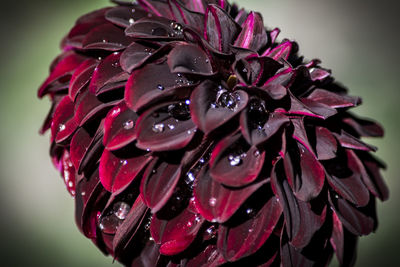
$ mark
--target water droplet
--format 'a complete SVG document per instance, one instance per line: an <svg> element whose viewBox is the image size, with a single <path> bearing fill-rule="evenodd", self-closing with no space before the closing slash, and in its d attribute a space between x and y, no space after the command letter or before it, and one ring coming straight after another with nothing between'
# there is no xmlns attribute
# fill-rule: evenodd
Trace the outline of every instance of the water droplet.
<svg viewBox="0 0 400 267"><path fill-rule="evenodd" d="M161 91L165 89L164 86L163 86L159 84L158 86L157 84L157 89L161 90Z"/></svg>
<svg viewBox="0 0 400 267"><path fill-rule="evenodd" d="M174 125L170 124L167 125L170 130L172 130L176 127Z"/></svg>
<svg viewBox="0 0 400 267"><path fill-rule="evenodd" d="M86 194L86 192L82 191L81 194L83 196L87 195Z"/></svg>
<svg viewBox="0 0 400 267"><path fill-rule="evenodd" d="M260 155L260 151L259 150L255 150L254 152L254 156L257 157L261 156Z"/></svg>
<svg viewBox="0 0 400 267"><path fill-rule="evenodd" d="M213 197L209 199L209 202L210 206L214 207L216 205L217 199Z"/></svg>
<svg viewBox="0 0 400 267"><path fill-rule="evenodd" d="M247 68L243 68L242 72L245 73L249 72L248 71Z"/></svg>
<svg viewBox="0 0 400 267"><path fill-rule="evenodd" d="M176 22L171 22L171 26L174 31L176 31L181 32L183 29L182 25Z"/></svg>
<svg viewBox="0 0 400 267"><path fill-rule="evenodd" d="M102 57L98 57L98 60L102 60ZM96 67L96 69L97 69L97 68Z"/></svg>
<svg viewBox="0 0 400 267"><path fill-rule="evenodd" d="M159 124L154 124L152 128L153 132L157 133L161 133L163 132L165 127L163 123L157 123Z"/></svg>
<svg viewBox="0 0 400 267"><path fill-rule="evenodd" d="M335 198L338 199L339 199L339 195L337 194L335 194Z"/></svg>
<svg viewBox="0 0 400 267"><path fill-rule="evenodd" d="M132 18L129 19L129 24L133 24L134 23L134 19Z"/></svg>
<svg viewBox="0 0 400 267"><path fill-rule="evenodd" d="M218 95L217 102L219 106L233 110L237 107L238 101L240 100L236 95L236 97L232 94L227 92L224 90L225 91L217 94Z"/></svg>
<svg viewBox="0 0 400 267"><path fill-rule="evenodd" d="M214 109L218 107L217 106L216 103L212 103L211 102L210 107Z"/></svg>
<svg viewBox="0 0 400 267"><path fill-rule="evenodd" d="M69 187L73 187L73 182L71 181L69 181L68 184Z"/></svg>
<svg viewBox="0 0 400 267"><path fill-rule="evenodd" d="M102 232L106 234L115 234L119 226L122 222L122 220L121 220L113 214L109 214L111 215L100 217L99 222L99 227Z"/></svg>
<svg viewBox="0 0 400 267"><path fill-rule="evenodd" d="M108 42L104 39L101 41L104 43Z"/></svg>
<svg viewBox="0 0 400 267"><path fill-rule="evenodd" d="M201 220L200 216L197 214L196 214L195 218L195 222L196 224L200 222Z"/></svg>
<svg viewBox="0 0 400 267"><path fill-rule="evenodd" d="M193 173L192 172L188 172L185 179L186 184L190 184L194 182L193 181L195 180L195 177Z"/></svg>
<svg viewBox="0 0 400 267"><path fill-rule="evenodd" d="M154 241L153 237L151 235L149 238L149 241Z"/></svg>
<svg viewBox="0 0 400 267"><path fill-rule="evenodd" d="M129 120L125 122L124 121L123 126L125 130L129 130L133 128L134 124L135 123L131 120Z"/></svg>
<svg viewBox="0 0 400 267"><path fill-rule="evenodd" d="M204 164L205 162L205 160L206 159L202 158L199 160L200 164Z"/></svg>
<svg viewBox="0 0 400 267"><path fill-rule="evenodd" d="M249 233L253 232L254 229L250 228L248 230Z"/></svg>
<svg viewBox="0 0 400 267"><path fill-rule="evenodd" d="M124 166L127 165L128 161L127 163L127 160L120 160L120 164Z"/></svg>
<svg viewBox="0 0 400 267"><path fill-rule="evenodd" d="M190 105L190 100L186 100L185 102L181 102L176 104L169 105L168 107L168 111L171 116L179 121L185 121L191 118L190 114L189 103Z"/></svg>
<svg viewBox="0 0 400 267"><path fill-rule="evenodd" d="M113 208L115 216L121 220L124 220L128 214L130 210L130 206L127 203L123 202L118 202L114 204Z"/></svg>
<svg viewBox="0 0 400 267"><path fill-rule="evenodd" d="M229 161L231 166L237 166L241 164L242 162L241 156L239 155L229 155L228 158Z"/></svg>
<svg viewBox="0 0 400 267"><path fill-rule="evenodd" d="M189 99L185 101L186 106L187 105L190 105L190 100Z"/></svg>
<svg viewBox="0 0 400 267"><path fill-rule="evenodd" d="M192 222L188 221L187 223L187 227L191 227L192 226Z"/></svg>
<svg viewBox="0 0 400 267"><path fill-rule="evenodd" d="M209 239L214 238L216 235L216 229L214 225L210 226L210 227L206 229L206 234L207 234Z"/></svg>
<svg viewBox="0 0 400 267"><path fill-rule="evenodd" d="M188 129L187 134L191 135L189 134L192 134L192 132L193 131L189 130Z"/></svg>
<svg viewBox="0 0 400 267"><path fill-rule="evenodd" d="M208 63L209 63L209 59L206 59L205 62Z"/></svg>
<svg viewBox="0 0 400 267"><path fill-rule="evenodd" d="M177 77L182 77L182 74L181 73L177 73Z"/></svg>
<svg viewBox="0 0 400 267"><path fill-rule="evenodd" d="M65 124L61 124L63 123L59 124L58 128L59 130L59 132L61 132L65 130L66 128Z"/></svg>

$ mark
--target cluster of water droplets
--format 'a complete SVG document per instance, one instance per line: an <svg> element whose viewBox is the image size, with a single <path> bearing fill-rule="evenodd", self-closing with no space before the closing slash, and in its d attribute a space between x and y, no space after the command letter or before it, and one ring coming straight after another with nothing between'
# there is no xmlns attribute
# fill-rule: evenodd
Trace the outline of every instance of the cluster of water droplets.
<svg viewBox="0 0 400 267"><path fill-rule="evenodd" d="M250 127L257 130L262 131L265 124L268 119L268 113L266 107L265 101L264 101L260 99L252 99L249 104L248 119L249 119Z"/></svg>
<svg viewBox="0 0 400 267"><path fill-rule="evenodd" d="M233 111L237 109L239 102L240 104L240 95L236 92L229 92L221 86L217 87L219 89L216 96L216 101L212 103L211 104L211 108L225 108Z"/></svg>
<svg viewBox="0 0 400 267"><path fill-rule="evenodd" d="M119 226L123 223L127 216L130 210L130 205L124 202L120 201L121 202L116 202L111 210L104 214L99 217L98 221L98 225L101 231L106 234L115 234Z"/></svg>
<svg viewBox="0 0 400 267"><path fill-rule="evenodd" d="M171 25L172 30L173 31L169 33L170 38L171 37L181 37L183 34L183 26L180 24L176 22L171 22L170 27Z"/></svg>

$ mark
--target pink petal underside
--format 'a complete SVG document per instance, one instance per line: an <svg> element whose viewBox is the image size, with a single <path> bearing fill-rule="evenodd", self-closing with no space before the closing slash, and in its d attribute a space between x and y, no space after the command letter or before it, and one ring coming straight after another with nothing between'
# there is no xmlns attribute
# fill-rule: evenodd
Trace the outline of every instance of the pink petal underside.
<svg viewBox="0 0 400 267"><path fill-rule="evenodd" d="M326 90L320 89L316 89L307 97L307 99L326 105L332 108L339 108L352 107L357 105L360 103L360 99L356 97L352 97L345 95L340 95Z"/></svg>
<svg viewBox="0 0 400 267"><path fill-rule="evenodd" d="M135 21L147 16L148 13L143 9L136 5L133 9L132 6L116 6L106 12L105 17L106 19L116 25L121 27L126 28L132 24Z"/></svg>
<svg viewBox="0 0 400 267"><path fill-rule="evenodd" d="M204 37L213 47L222 52L227 52L230 46L233 42L235 37L240 31L240 26L234 21L230 15L225 12L222 8L216 5L208 5L206 12L205 21L205 28Z"/></svg>
<svg viewBox="0 0 400 267"><path fill-rule="evenodd" d="M189 95L188 90L193 86L191 82L181 74L174 74L170 72L167 62L160 64L155 64L151 63L139 69L133 71L125 87L125 100L129 108L135 111L137 111L147 105L166 98L181 98Z"/></svg>
<svg viewBox="0 0 400 267"><path fill-rule="evenodd" d="M226 260L232 262L250 255L256 252L265 242L269 238L282 214L282 209L276 197L271 197L256 215L256 216L245 222L234 227L224 226L220 226L218 234L218 247L223 254Z"/></svg>
<svg viewBox="0 0 400 267"><path fill-rule="evenodd" d="M289 57L293 45L291 41L285 41L273 49L269 51L267 49L266 53L263 54L263 56L267 56L272 58L278 61L281 59L287 60Z"/></svg>
<svg viewBox="0 0 400 267"><path fill-rule="evenodd" d="M188 44L186 43L175 46L172 50L168 55L168 64L170 68L172 73L185 73L195 75L202 75L207 76L215 74L212 66L211 61L205 52L196 45Z"/></svg>
<svg viewBox="0 0 400 267"><path fill-rule="evenodd" d="M47 94L47 90L50 85L58 80L66 77L72 75L72 74L75 70L86 58L85 56L79 55L73 52L66 52L66 54L64 58L57 63L57 64L51 72L49 76L39 89L38 94L40 98Z"/></svg>
<svg viewBox="0 0 400 267"><path fill-rule="evenodd" d="M340 134L334 133L333 133L339 142L342 147L358 150L367 151L375 151L378 149L377 148L371 145L365 143L353 136L342 130Z"/></svg>
<svg viewBox="0 0 400 267"><path fill-rule="evenodd" d="M382 126L375 122L368 120L358 118L353 115L349 116L351 117L345 118L343 120L344 123L351 126L360 136L369 137L381 137L384 135L384 131L382 127Z"/></svg>
<svg viewBox="0 0 400 267"><path fill-rule="evenodd" d="M109 51L118 51L123 49L127 47L133 40L133 39L125 35L122 29L110 23L105 24L101 25L94 28L86 35L82 42L83 49L97 49Z"/></svg>
<svg viewBox="0 0 400 267"><path fill-rule="evenodd" d="M242 26L242 30L239 35L235 41L234 45L240 47L252 50L257 51L266 45L268 40L265 28L264 27L263 20L261 14L254 12L250 12L246 20Z"/></svg>
<svg viewBox="0 0 400 267"><path fill-rule="evenodd" d="M51 127L51 139L57 143L63 142L73 134L78 126L74 119L74 104L68 96L64 96L64 97L57 106L54 113L52 122Z"/></svg>
<svg viewBox="0 0 400 267"><path fill-rule="evenodd" d="M265 183L266 181L259 182L240 189L228 189L211 178L208 167L201 170L194 186L194 192L195 206L204 218L209 221L222 223L227 221L239 208L247 198Z"/></svg>
<svg viewBox="0 0 400 267"><path fill-rule="evenodd" d="M282 206L285 219L286 231L289 237L290 244L298 248L302 248L308 245L315 232L319 230L325 220L326 212L326 206L322 206L317 209L313 208L311 202L305 202L300 200L295 197L286 179L282 175L283 170L282 161L278 161L274 166L271 175L271 183Z"/></svg>
<svg viewBox="0 0 400 267"><path fill-rule="evenodd" d="M112 84L120 82L125 81L129 78L129 74L123 71L119 64L121 53L115 52L108 56L95 68L92 79L89 86L89 91L93 94L97 95L101 93L106 85Z"/></svg>
<svg viewBox="0 0 400 267"><path fill-rule="evenodd" d="M326 128L319 126L315 128L316 142L316 152L318 160L328 160L333 158L336 157L337 147L337 142L332 133Z"/></svg>
<svg viewBox="0 0 400 267"><path fill-rule="evenodd" d="M332 73L328 70L327 70L320 68L311 68L310 70L310 74L311 80L316 81L320 81L324 80L330 76L331 74Z"/></svg>
<svg viewBox="0 0 400 267"><path fill-rule="evenodd" d="M236 134L226 137L217 144L212 153L210 161L210 176L216 181L225 185L235 187L239 187L250 184L252 182L257 178L263 166L265 155L265 151L261 152L254 146L250 147L246 150L238 152L229 150L239 142L242 137L240 132ZM239 157L240 162L236 165L232 165L233 160L229 157Z"/></svg>
<svg viewBox="0 0 400 267"><path fill-rule="evenodd" d="M239 99L236 103L236 107L233 109L216 105L218 89L218 85L208 80L206 80L201 84L192 92L190 100L191 101L190 110L193 120L200 130L207 134L220 126L221 126L237 115L246 107L248 100L248 96L246 92L239 90L232 93L232 97Z"/></svg>
<svg viewBox="0 0 400 267"><path fill-rule="evenodd" d="M111 152L105 149L101 157L99 169L101 182L105 189L113 193L122 191L124 189L136 178L141 171L148 163L153 157L147 155L139 154L133 157L127 158L120 158L116 156Z"/></svg>
<svg viewBox="0 0 400 267"><path fill-rule="evenodd" d="M328 176L327 174L327 179L331 187L340 195L347 200L353 203L358 206L365 206L369 203L370 197L369 191L362 181L362 172L358 164L357 160L355 153L347 149L346 151L347 162L340 167L335 168L333 165L330 172ZM334 170L338 170L335 173Z"/></svg>
<svg viewBox="0 0 400 267"><path fill-rule="evenodd" d="M90 81L92 77L94 71L98 65L100 61L93 59L87 59L75 70L72 76L69 87L69 95L72 101L75 101L76 97L81 91Z"/></svg>
<svg viewBox="0 0 400 267"><path fill-rule="evenodd" d="M178 164L174 164L166 162L160 159L156 159L151 162L146 169L143 175L140 188L140 193L143 199L146 204L151 210L153 214L159 211L167 202L173 193L181 175L181 166Z"/></svg>
<svg viewBox="0 0 400 267"><path fill-rule="evenodd" d="M136 125L135 130L137 134L137 147L145 150L160 151L174 150L181 149L188 145L193 138L196 132L196 126L190 118L183 118L180 121L180 117L175 118L167 109L175 105L181 105L186 106L186 103L176 102L167 103L161 104L150 109L143 113L139 118Z"/></svg>
<svg viewBox="0 0 400 267"><path fill-rule="evenodd" d="M226 261L215 245L209 245L202 251L198 255L191 259L189 259L185 266L188 267L215 267L220 266L226 262Z"/></svg>
<svg viewBox="0 0 400 267"><path fill-rule="evenodd" d="M109 150L115 150L119 149L132 142L136 139L136 132L134 128L138 118L138 115L133 111L128 108L124 102L122 102L110 110L107 115L105 119L104 126L104 136L103 143L105 147Z"/></svg>
<svg viewBox="0 0 400 267"><path fill-rule="evenodd" d="M305 148L302 144L298 143L298 148L299 158L292 158L288 153L283 160L286 174L288 182L292 189L294 194L299 200L307 202L317 197L320 193L324 185L325 177L325 171L323 167L311 152Z"/></svg>
<svg viewBox="0 0 400 267"><path fill-rule="evenodd" d="M160 251L161 254L170 256L178 254L185 250L194 240L204 221L204 218L190 211L189 209L185 209L178 215L172 219L164 220L162 218L158 218L157 215L153 215L150 228L150 232L156 243L161 244Z"/></svg>

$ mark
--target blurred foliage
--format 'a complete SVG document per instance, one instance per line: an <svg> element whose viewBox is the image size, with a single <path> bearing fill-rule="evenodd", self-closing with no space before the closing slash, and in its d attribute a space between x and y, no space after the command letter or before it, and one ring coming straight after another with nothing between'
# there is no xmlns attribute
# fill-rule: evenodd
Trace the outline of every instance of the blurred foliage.
<svg viewBox="0 0 400 267"><path fill-rule="evenodd" d="M0 160L0 179L2 215L0 223L1 234L5 240L0 244L1 266L111 266L113 258L104 256L76 229L73 214L73 201L64 188L58 173L53 169L48 154L48 138L39 136L38 130L49 107L48 99L40 100L36 99L36 90L47 75L50 62L59 52L59 42L72 26L77 17L92 10L109 4L106 0L35 1L19 0L2 4L3 13L1 17L0 32L2 39L0 50L2 62L0 74ZM398 134L400 126L398 117L400 106L397 102L400 95L397 82L400 73L398 68L399 56L396 50L399 39L396 1L383 0L378 3L370 0L360 1L283 0L279 1L237 0L241 6L261 12L268 27L279 26L282 31L281 36L297 40L306 58L321 58L326 68L332 69L335 77L349 88L351 94L363 96L364 104L356 110L359 115L373 118L383 124L386 130L386 138L379 140L365 140L381 148L376 154L390 166L384 174L391 190L391 196L389 202L377 204L380 223L377 234L361 238L357 266L397 266L395 258L400 231L398 227L400 216L397 210L400 167L397 156L399 149Z"/></svg>

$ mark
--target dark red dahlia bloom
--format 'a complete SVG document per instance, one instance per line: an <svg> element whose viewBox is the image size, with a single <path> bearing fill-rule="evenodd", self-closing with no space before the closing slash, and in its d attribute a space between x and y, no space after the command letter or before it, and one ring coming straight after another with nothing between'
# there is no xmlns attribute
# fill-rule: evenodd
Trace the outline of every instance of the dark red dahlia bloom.
<svg viewBox="0 0 400 267"><path fill-rule="evenodd" d="M69 191L75 198L77 225L104 253L108 253L124 264L134 266L317 266L327 265L334 252L342 266L353 265L358 236L369 234L377 228L375 200L388 198L388 190L379 172L385 166L370 154L375 148L363 142L359 138L383 136L383 129L375 123L357 117L348 111L361 103L359 98L347 95L345 88L335 82L329 71L320 67L318 59L306 62L299 56L297 44L289 40L277 41L278 29L265 29L261 15L255 12L248 12L222 0L139 0L135 3L114 1L117 6L99 10L81 17L62 43L62 54L52 63L49 76L39 90L39 98L48 95L53 103L41 132L51 129L51 158L64 178Z"/></svg>

